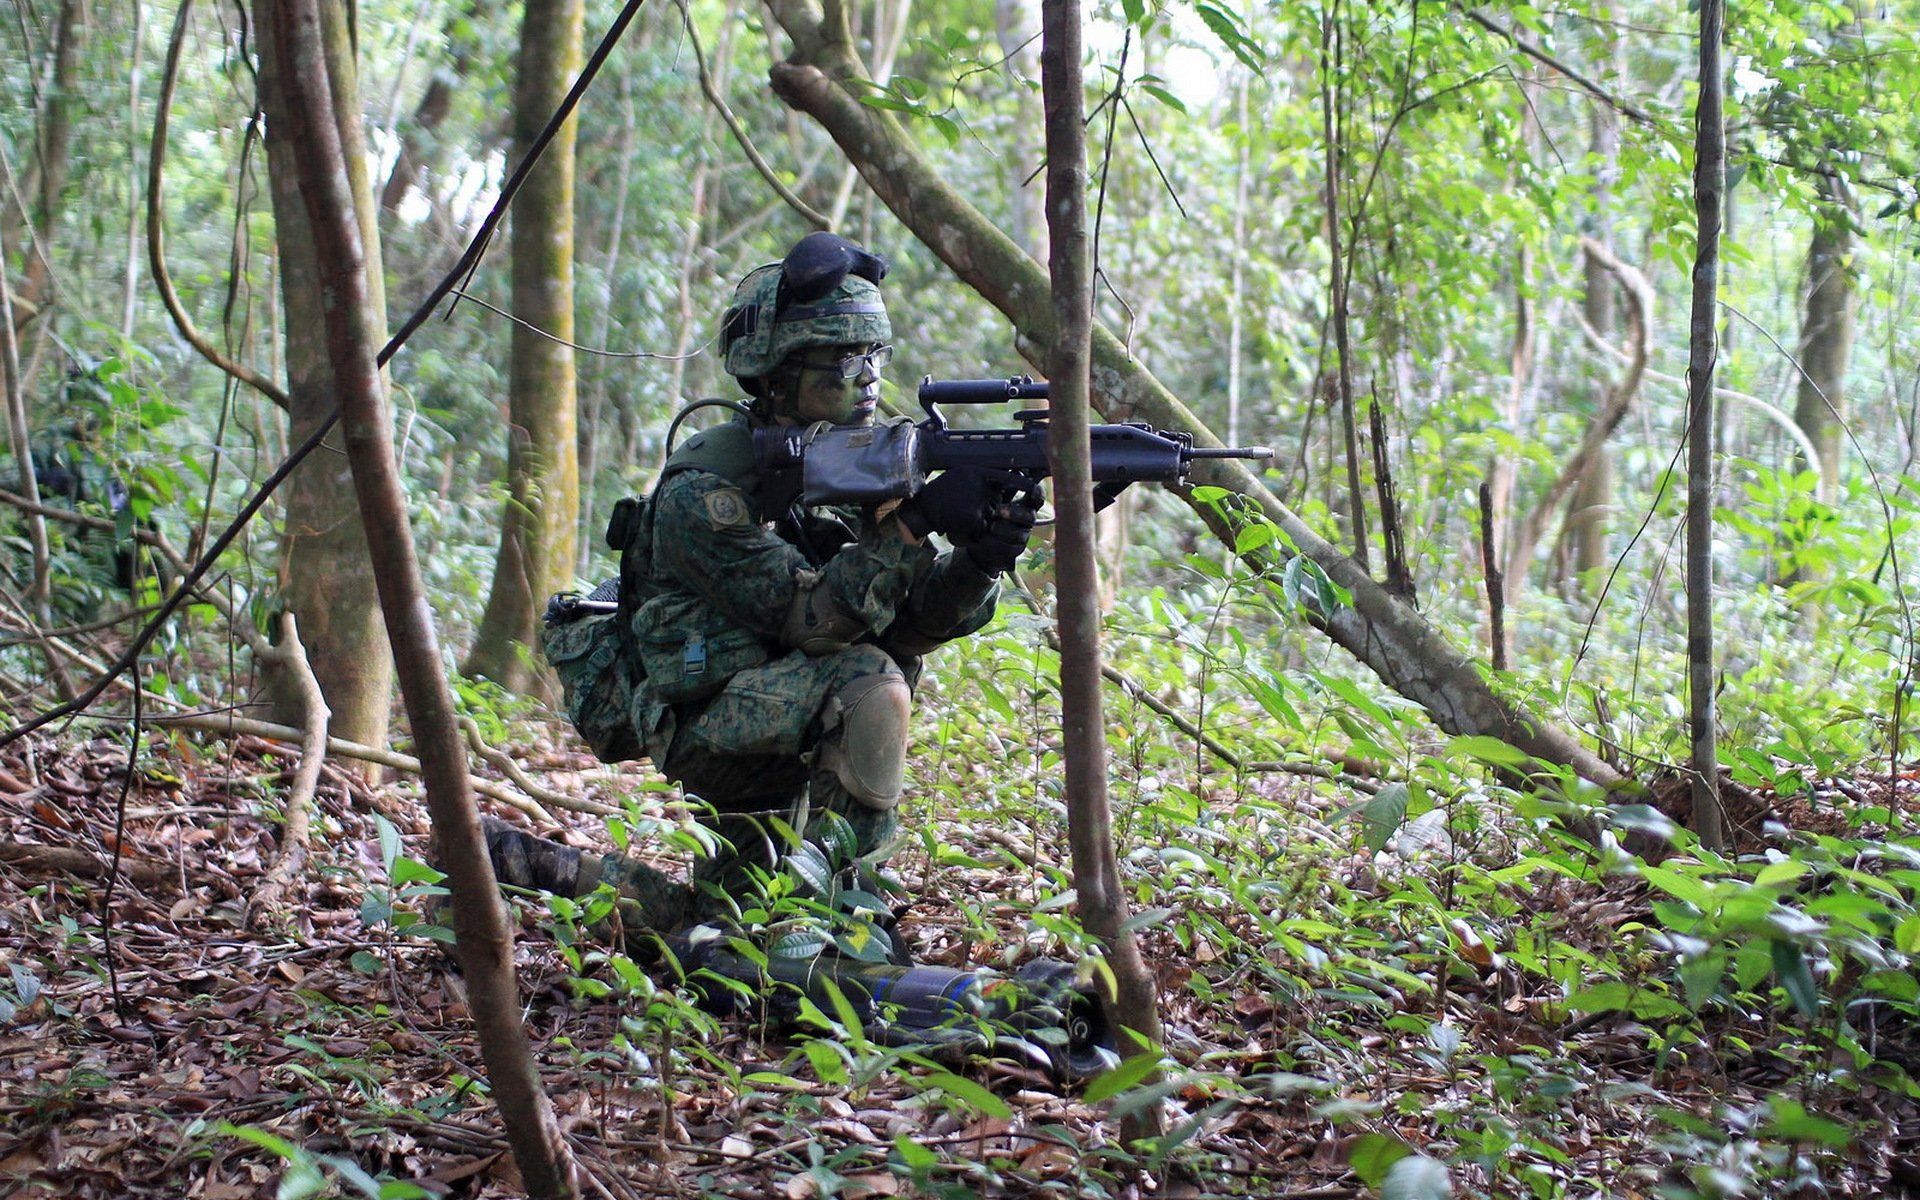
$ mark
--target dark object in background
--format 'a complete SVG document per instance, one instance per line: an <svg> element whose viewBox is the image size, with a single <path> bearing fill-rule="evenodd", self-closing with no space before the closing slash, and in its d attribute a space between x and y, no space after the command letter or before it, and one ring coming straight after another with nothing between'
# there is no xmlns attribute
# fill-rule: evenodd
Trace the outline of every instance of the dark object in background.
<svg viewBox="0 0 1920 1200"><path fill-rule="evenodd" d="M88 419L60 421L32 441L30 451L36 483L44 503L77 511L87 511L114 519L117 528L110 533L89 527L75 530L72 541L87 556L94 546L111 541L110 577L113 586L131 593L137 583L139 546L133 531L138 528L154 529L152 522L123 517L131 503L131 493L109 457L96 446L96 425Z"/></svg>

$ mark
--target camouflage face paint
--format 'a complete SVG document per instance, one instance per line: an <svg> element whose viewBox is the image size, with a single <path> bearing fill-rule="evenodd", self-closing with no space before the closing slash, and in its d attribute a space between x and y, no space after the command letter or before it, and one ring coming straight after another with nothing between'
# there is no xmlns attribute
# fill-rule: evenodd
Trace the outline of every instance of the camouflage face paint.
<svg viewBox="0 0 1920 1200"><path fill-rule="evenodd" d="M877 406L879 387L879 375L870 346L843 346L812 349L799 362L795 385L794 411L804 425L823 420L837 425L870 423ZM858 368L852 377L846 377L842 363L854 359Z"/></svg>

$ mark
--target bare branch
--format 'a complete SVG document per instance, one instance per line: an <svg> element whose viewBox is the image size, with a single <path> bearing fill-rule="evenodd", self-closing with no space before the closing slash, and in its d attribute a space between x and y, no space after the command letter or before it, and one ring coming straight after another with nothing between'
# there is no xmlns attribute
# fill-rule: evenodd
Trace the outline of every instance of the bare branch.
<svg viewBox="0 0 1920 1200"><path fill-rule="evenodd" d="M829 231L833 226L832 220L808 204L783 183L761 155L717 88L708 67L703 49L685 0L676 0L694 56L703 93L724 122L752 166L768 184L791 208L816 229Z"/></svg>
<svg viewBox="0 0 1920 1200"><path fill-rule="evenodd" d="M150 269L162 299L183 338L208 361L227 374L255 389L285 410L290 404L288 393L259 372L229 359L197 329L178 297L165 262L165 237L163 221L163 170L171 108L185 32L193 0L182 0L177 13L162 76L149 157L147 223Z"/></svg>

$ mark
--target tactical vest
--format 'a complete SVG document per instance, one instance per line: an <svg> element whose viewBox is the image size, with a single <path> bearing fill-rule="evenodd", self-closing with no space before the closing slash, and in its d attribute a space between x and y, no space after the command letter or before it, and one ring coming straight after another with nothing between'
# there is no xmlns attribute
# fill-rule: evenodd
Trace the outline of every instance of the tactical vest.
<svg viewBox="0 0 1920 1200"><path fill-rule="evenodd" d="M656 591L652 583L653 519L653 494L628 497L617 502L610 517L606 535L608 547L619 554L620 569L619 608L623 645L630 650L632 616ZM744 418L710 429L696 432L671 453L655 484L655 493L665 480L686 470L702 470L719 476L743 490L759 514L759 482L755 467L751 428Z"/></svg>

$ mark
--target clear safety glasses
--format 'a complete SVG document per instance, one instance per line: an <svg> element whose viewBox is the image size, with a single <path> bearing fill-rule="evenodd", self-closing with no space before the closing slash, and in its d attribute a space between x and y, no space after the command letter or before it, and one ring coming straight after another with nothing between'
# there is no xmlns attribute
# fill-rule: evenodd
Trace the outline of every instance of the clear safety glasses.
<svg viewBox="0 0 1920 1200"><path fill-rule="evenodd" d="M822 362L803 359L803 365L810 369L826 371L836 371L843 380L854 380L870 369L876 375L891 362L894 348L890 345L882 345L868 352L850 354L838 359Z"/></svg>

